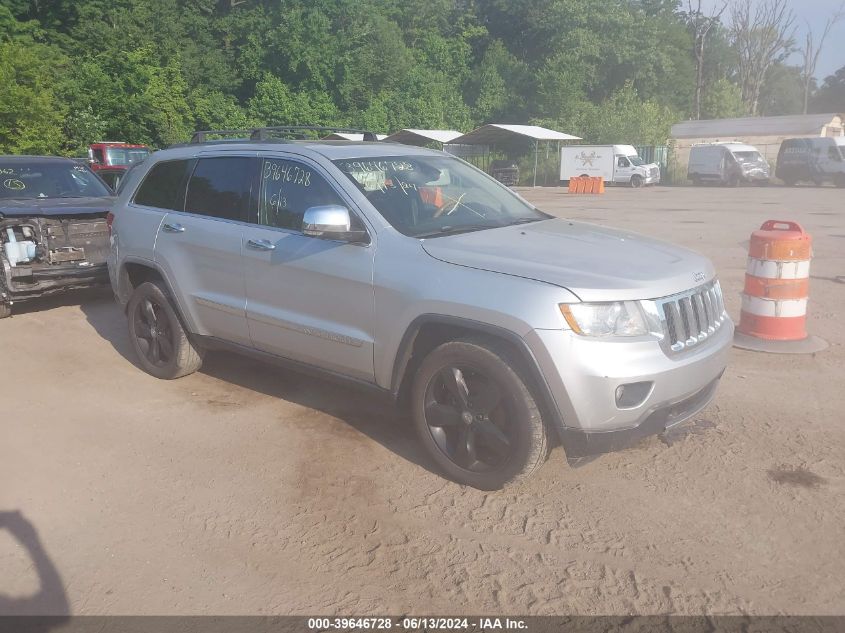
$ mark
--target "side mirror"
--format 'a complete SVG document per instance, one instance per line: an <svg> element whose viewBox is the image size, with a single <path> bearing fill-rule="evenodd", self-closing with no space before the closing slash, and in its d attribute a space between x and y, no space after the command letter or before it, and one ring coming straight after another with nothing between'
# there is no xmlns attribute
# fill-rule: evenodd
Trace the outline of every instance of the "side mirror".
<svg viewBox="0 0 845 633"><path fill-rule="evenodd" d="M333 240L342 240L350 242L368 242L367 231L351 229L351 218L348 208L338 205L310 206L304 213L302 223L302 230L303 234L314 237Z"/></svg>

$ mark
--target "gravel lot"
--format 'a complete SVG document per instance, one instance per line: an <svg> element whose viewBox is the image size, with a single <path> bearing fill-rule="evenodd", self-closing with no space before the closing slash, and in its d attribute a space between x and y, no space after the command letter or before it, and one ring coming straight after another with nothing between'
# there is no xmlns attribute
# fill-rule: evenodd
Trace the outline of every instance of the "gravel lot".
<svg viewBox="0 0 845 633"><path fill-rule="evenodd" d="M106 291L35 303L0 324L0 612L99 614L363 614L376 613L663 614L844 614L845 452L843 315L845 310L845 192L834 188L685 188L611 189L603 196L570 196L560 189L525 190L523 195L554 214L633 230L683 244L711 256L719 269L730 313L737 319L748 237L765 219L794 219L816 238L809 329L832 345L816 356L776 356L736 350L715 403L682 429L572 469L558 447L534 479L503 492L483 493L439 478L418 447L409 425L398 413L352 389L227 355L211 355L201 373L173 382L160 382L136 368L123 316Z"/></svg>

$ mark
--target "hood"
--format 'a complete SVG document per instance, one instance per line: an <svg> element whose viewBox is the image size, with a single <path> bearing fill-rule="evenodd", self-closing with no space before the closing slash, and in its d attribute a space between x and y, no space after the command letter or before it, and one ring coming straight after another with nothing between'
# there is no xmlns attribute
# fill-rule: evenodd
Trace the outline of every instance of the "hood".
<svg viewBox="0 0 845 633"><path fill-rule="evenodd" d="M93 215L103 215L109 211L116 201L116 197L82 197L80 198L41 198L19 199L6 199L0 198L0 220L4 217L51 217Z"/></svg>
<svg viewBox="0 0 845 633"><path fill-rule="evenodd" d="M558 219L552 219L535 223L473 232L424 240L421 247L431 256L448 263L545 282L567 289L584 301L636 300L664 297L693 288L713 278L716 274L712 264L707 258L689 250L633 233Z"/></svg>

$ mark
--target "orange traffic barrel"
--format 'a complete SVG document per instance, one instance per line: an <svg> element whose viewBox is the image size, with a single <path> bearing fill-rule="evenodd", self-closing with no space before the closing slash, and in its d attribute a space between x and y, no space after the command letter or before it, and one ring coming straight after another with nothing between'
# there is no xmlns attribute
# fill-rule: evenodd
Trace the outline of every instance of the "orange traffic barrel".
<svg viewBox="0 0 845 633"><path fill-rule="evenodd" d="M742 300L740 322L736 330L735 345L741 348L778 353L811 353L825 348L827 344L820 339L807 335L806 318L809 295L809 275L812 252L812 238L798 223L790 221L769 220L751 235Z"/></svg>

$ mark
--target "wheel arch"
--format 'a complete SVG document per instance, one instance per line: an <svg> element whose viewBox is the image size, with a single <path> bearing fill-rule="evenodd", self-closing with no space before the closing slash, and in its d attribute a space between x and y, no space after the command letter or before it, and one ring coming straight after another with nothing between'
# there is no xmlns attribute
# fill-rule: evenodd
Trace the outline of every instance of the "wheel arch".
<svg viewBox="0 0 845 633"><path fill-rule="evenodd" d="M417 366L430 351L443 343L453 340L471 338L478 338L505 344L522 365L518 369L524 370L538 398L542 414L549 425L557 430L563 427L562 419L549 386L532 351L524 339L514 332L502 327L466 318L435 314L425 314L417 317L408 326L401 340L394 361L390 389L396 399L402 401L407 398L411 379Z"/></svg>
<svg viewBox="0 0 845 633"><path fill-rule="evenodd" d="M163 283L171 298L178 317L189 332L194 332L193 324L180 302L178 295L173 290L173 286L162 269L152 261L140 259L127 259L121 264L117 277L117 298L126 311L130 296L137 287L146 282L157 281Z"/></svg>

